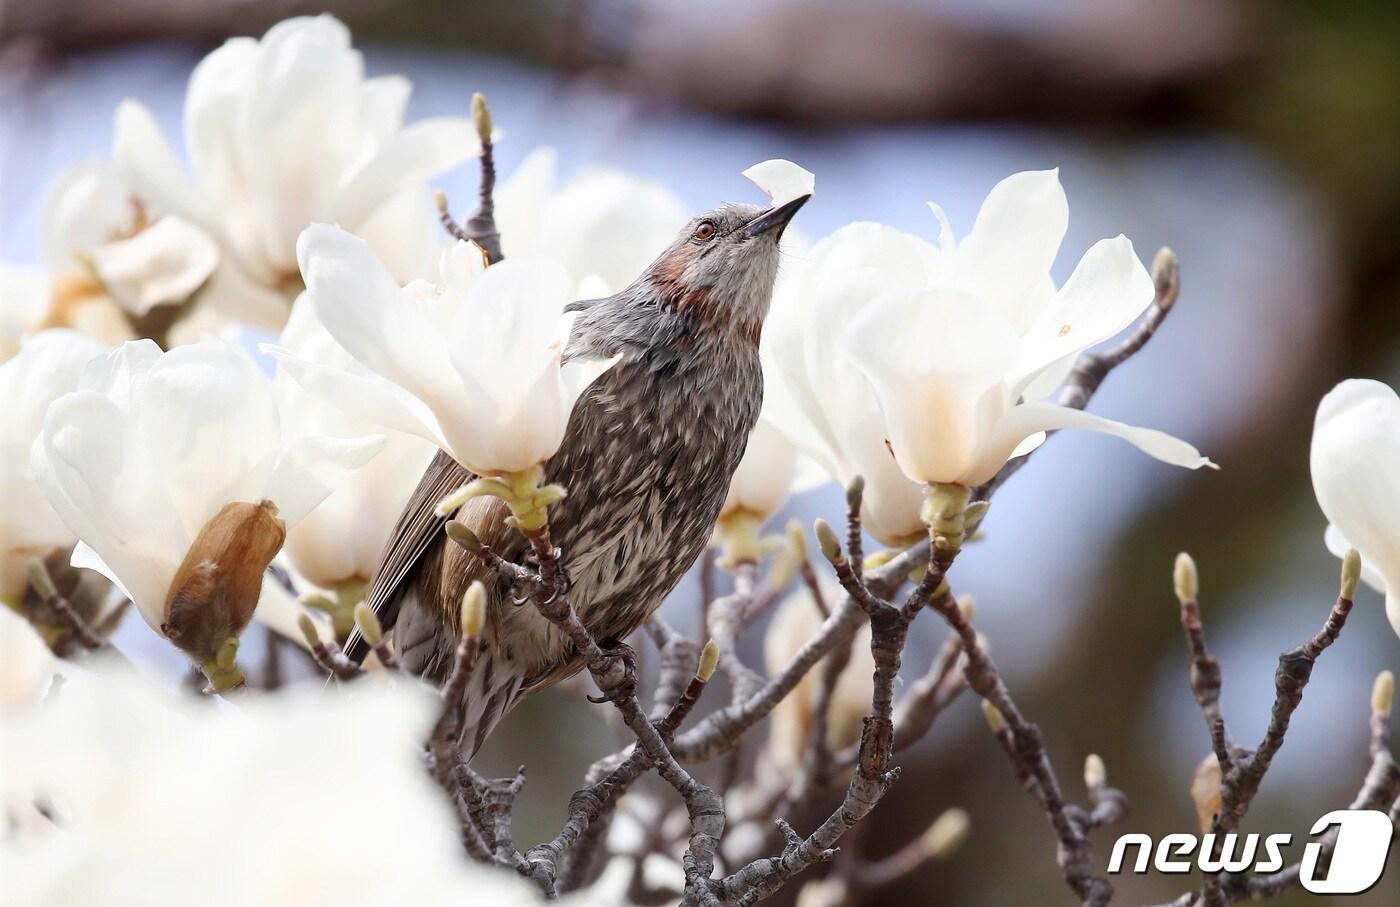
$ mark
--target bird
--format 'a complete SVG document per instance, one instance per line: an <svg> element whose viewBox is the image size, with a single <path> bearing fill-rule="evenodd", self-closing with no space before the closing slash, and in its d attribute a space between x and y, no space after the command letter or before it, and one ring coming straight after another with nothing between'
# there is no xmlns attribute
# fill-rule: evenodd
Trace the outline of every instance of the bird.
<svg viewBox="0 0 1400 907"><path fill-rule="evenodd" d="M769 207L730 202L692 219L633 283L612 296L570 303L566 310L576 312L563 359L617 358L579 398L571 412L560 448L543 463L545 481L565 486L568 494L549 509L551 538L562 554L570 602L594 639L616 646L649 618L704 550L763 403L763 378L758 346L780 263L779 242L786 227L810 194ZM365 599L387 629L402 668L441 684L451 671L460 634L460 604L473 581L481 580L487 589L486 643L476 659L461 707L461 746L470 758L520 698L572 676L585 662L562 632L531 607L514 604L510 584L474 553L448 539L445 524L455 519L508 561L530 567L534 557L524 536L509 524L510 509L497 497L475 497L447 516L436 514L437 504L475 476L440 450L424 474L388 538ZM346 654L358 664L369 646L356 632L347 643Z"/></svg>

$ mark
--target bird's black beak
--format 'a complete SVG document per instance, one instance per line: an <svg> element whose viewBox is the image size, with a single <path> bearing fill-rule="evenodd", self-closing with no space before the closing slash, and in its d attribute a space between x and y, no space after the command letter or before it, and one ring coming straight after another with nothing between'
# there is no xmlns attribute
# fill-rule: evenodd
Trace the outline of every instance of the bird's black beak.
<svg viewBox="0 0 1400 907"><path fill-rule="evenodd" d="M771 208L742 227L742 234L746 239L753 238L776 229L775 241L780 238L785 227L800 208L812 197L808 193L779 206Z"/></svg>

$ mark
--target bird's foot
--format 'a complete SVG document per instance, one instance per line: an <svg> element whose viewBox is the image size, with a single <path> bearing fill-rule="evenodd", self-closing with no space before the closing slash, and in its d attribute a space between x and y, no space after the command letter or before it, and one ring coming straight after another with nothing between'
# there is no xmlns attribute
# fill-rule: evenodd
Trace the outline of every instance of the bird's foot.
<svg viewBox="0 0 1400 907"><path fill-rule="evenodd" d="M571 576L563 560L561 548L554 548L552 585L545 580L538 558L533 551L525 554L525 565L535 572L535 590L540 598L539 604L547 605L567 595L572 585ZM523 604L526 598L518 598L515 604Z"/></svg>
<svg viewBox="0 0 1400 907"><path fill-rule="evenodd" d="M599 703L615 700L624 700L637 694L638 686L636 652L632 647L621 641L614 638L599 641L599 646L606 658L621 664L622 676L608 685L601 697L588 696L589 701Z"/></svg>

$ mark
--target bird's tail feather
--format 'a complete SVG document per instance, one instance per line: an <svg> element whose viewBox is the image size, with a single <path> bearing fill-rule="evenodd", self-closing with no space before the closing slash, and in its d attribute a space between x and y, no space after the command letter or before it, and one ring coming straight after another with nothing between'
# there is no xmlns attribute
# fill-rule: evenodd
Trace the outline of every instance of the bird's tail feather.
<svg viewBox="0 0 1400 907"><path fill-rule="evenodd" d="M525 676L513 663L493 657L493 652L488 649L479 655L474 665L462 703L462 730L459 738L462 751L470 758L476 754L497 724L520 699Z"/></svg>

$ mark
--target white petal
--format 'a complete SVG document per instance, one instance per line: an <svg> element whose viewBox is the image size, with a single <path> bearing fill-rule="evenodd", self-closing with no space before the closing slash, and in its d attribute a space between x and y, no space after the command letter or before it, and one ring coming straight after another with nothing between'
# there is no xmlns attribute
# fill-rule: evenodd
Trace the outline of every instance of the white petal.
<svg viewBox="0 0 1400 907"><path fill-rule="evenodd" d="M92 570L107 578L117 589L120 593L130 599L133 597L123 584L121 578L106 563L97 552L84 542L79 541L75 546L70 558L70 565L76 568Z"/></svg>
<svg viewBox="0 0 1400 907"><path fill-rule="evenodd" d="M928 202L927 204L931 212L940 225L938 239L940 250L945 253L952 253L956 251L957 245L954 231L943 208L934 202Z"/></svg>
<svg viewBox="0 0 1400 907"><path fill-rule="evenodd" d="M998 307L1017 327L1023 329L1038 320L1038 304L1049 300L1039 292L1049 288L1049 273L1067 228L1069 206L1055 170L1018 172L998 183L989 193L968 236L962 240L958 251L964 273L961 286Z"/></svg>
<svg viewBox="0 0 1400 907"><path fill-rule="evenodd" d="M277 505L280 518L288 525L294 525L321 502L354 470L363 466L384 448L385 438L381 434L355 439L308 437L300 439L285 452L268 482L263 495Z"/></svg>
<svg viewBox="0 0 1400 907"><path fill-rule="evenodd" d="M219 260L218 248L205 232L177 216L167 216L128 239L104 244L93 249L90 256L99 278L108 292L132 314L142 317L157 305L184 302L209 278Z"/></svg>
<svg viewBox="0 0 1400 907"><path fill-rule="evenodd" d="M1390 387L1378 381L1354 379L1341 382L1321 400L1317 411L1310 455L1312 479L1318 503L1331 525L1358 550L1364 564L1384 578L1384 587L1400 594L1400 507L1400 468L1400 399ZM1388 613L1392 596L1387 596Z"/></svg>
<svg viewBox="0 0 1400 907"><path fill-rule="evenodd" d="M811 172L785 159L770 159L754 165L744 170L742 175L749 179L770 197L772 206L777 207L804 196L813 195L815 178Z"/></svg>
<svg viewBox="0 0 1400 907"><path fill-rule="evenodd" d="M121 170L123 178L140 197L157 210L167 213L177 213L207 227L206 207L186 177L183 166L170 147L150 111L138 102L126 99L118 105L115 115L113 157Z"/></svg>
<svg viewBox="0 0 1400 907"><path fill-rule="evenodd" d="M303 615L322 625L323 635L330 635L323 620L306 608L273 577L264 576L261 592L254 614L254 618L285 638L306 649L307 643L298 623Z"/></svg>
<svg viewBox="0 0 1400 907"><path fill-rule="evenodd" d="M1022 335L1021 355L1013 382L1013 392L1017 392L1038 375L1058 364L1058 377L1061 381L1076 353L1116 335L1128 326L1151 305L1155 293L1152 278L1134 253L1132 244L1125 236L1097 242L1084 256L1069 279L1050 305Z"/></svg>
<svg viewBox="0 0 1400 907"><path fill-rule="evenodd" d="M439 395L448 395L456 382L446 347L445 325L432 322L428 309L402 290L362 240L338 228L315 224L305 229L298 242L298 257L308 294L322 323L335 339L358 361L431 405Z"/></svg>
<svg viewBox="0 0 1400 907"><path fill-rule="evenodd" d="M968 296L950 291L914 291L888 294L875 302L851 324L845 349L875 389L885 420L886 434L899 465L910 479L920 482L959 482L983 447L986 437L1008 404L1002 380L1015 358L1017 341L1012 327L993 310Z"/></svg>
<svg viewBox="0 0 1400 907"><path fill-rule="evenodd" d="M1082 411L1042 402L1035 402L1012 407L997 423L981 451L977 461L959 481L967 485L977 485L992 478L1025 440L1037 432L1076 428L1108 434L1126 441L1156 459L1169 464L1191 469L1204 467L1217 468L1215 464L1186 442L1160 431L1131 426Z"/></svg>
<svg viewBox="0 0 1400 907"><path fill-rule="evenodd" d="M444 117L419 121L397 132L375 156L343 180L329 219L353 228L364 221L405 184L425 181L456 166L477 153L480 142L471 123L464 119Z"/></svg>
<svg viewBox="0 0 1400 907"><path fill-rule="evenodd" d="M769 517L783 505L791 492L797 456L797 450L778 429L762 417L749 437L744 454L731 480L722 513L743 509L763 520Z"/></svg>
<svg viewBox="0 0 1400 907"><path fill-rule="evenodd" d="M135 228L137 208L130 191L122 181L115 166L108 162L92 160L80 163L61 174L49 191L43 219L42 232L46 263L51 270L60 273L83 267L83 259L94 248L116 237L129 235Z"/></svg>
<svg viewBox="0 0 1400 907"><path fill-rule="evenodd" d="M281 434L277 405L270 380L243 350L224 340L209 340L174 349L160 357L146 374L138 408L132 412L130 422L137 447L159 473L189 538L193 539L228 501L258 502L278 461Z"/></svg>
<svg viewBox="0 0 1400 907"><path fill-rule="evenodd" d="M558 168L557 152L549 147L533 149L508 178L498 184L495 196L497 225L502 238L502 248L506 259L525 254L549 251L552 255L556 251L543 249L537 238L543 223L545 205Z"/></svg>
<svg viewBox="0 0 1400 907"><path fill-rule="evenodd" d="M380 427L410 434L444 447L446 443L436 419L426 405L406 391L376 375L340 369L297 357L285 349L263 344L262 351L277 360L280 370L322 405L335 407L349 416Z"/></svg>
<svg viewBox="0 0 1400 907"><path fill-rule="evenodd" d="M155 629L161 625L168 587L190 542L173 507L148 465L148 451L139 448L126 428L126 414L110 399L89 391L78 391L57 400L48 410L44 432L34 446L30 462L36 480L53 508L83 542L96 552L105 569L79 549L80 565L98 569L126 590L145 620Z"/></svg>
<svg viewBox="0 0 1400 907"><path fill-rule="evenodd" d="M186 93L184 111L185 140L195 179L203 192L208 194L207 206L225 205L236 210L249 205L250 199L240 196L247 174L247 163L242 158L239 130L244 122L243 102L258 67L257 41L244 37L230 39L202 59L193 70ZM174 209L189 216L190 212Z"/></svg>

